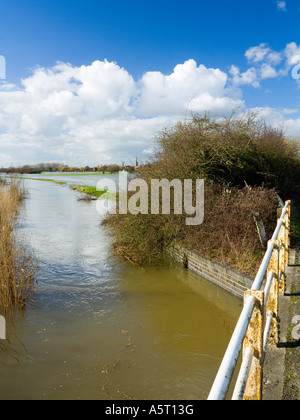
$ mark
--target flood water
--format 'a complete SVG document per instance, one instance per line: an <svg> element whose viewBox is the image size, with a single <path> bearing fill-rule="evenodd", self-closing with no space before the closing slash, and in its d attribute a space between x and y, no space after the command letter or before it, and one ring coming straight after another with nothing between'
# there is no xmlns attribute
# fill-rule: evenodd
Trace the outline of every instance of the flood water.
<svg viewBox="0 0 300 420"><path fill-rule="evenodd" d="M101 217L97 214L95 202L77 201L77 194L67 186L38 181L25 181L29 194L22 210L20 233L26 236L30 246L39 254L40 268L36 293L27 305L26 312L18 317L14 326L9 325L8 330L11 343L6 345L7 351L0 352L0 399L46 400L91 399L105 400L134 399L159 400L193 400L206 399L241 311L242 302L209 282L184 270L176 264L153 267L145 272L118 258L111 251L111 241L108 230L101 225ZM95 186L97 180L77 176L68 182Z"/></svg>

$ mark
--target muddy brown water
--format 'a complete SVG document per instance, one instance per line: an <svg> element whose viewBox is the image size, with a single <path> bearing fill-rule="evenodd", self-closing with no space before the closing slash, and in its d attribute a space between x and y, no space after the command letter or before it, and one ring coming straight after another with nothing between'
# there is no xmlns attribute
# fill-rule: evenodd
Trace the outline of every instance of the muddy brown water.
<svg viewBox="0 0 300 420"><path fill-rule="evenodd" d="M166 264L149 268L145 273L113 255L110 248L111 242L107 229L101 226L101 217L96 213L95 203L77 201L77 197L67 184L63 186L41 181L25 181L29 191L20 220L20 234L25 235L31 246L39 254L40 268L36 293L27 305L25 314L19 316L14 326L8 325L10 343L5 343L7 350L0 352L0 400L19 399L54 399L58 400L81 399L117 400L121 399L170 400L199 400L207 397L241 311L242 302L204 279L189 273L176 264ZM76 182L86 184L86 180L79 176Z"/></svg>

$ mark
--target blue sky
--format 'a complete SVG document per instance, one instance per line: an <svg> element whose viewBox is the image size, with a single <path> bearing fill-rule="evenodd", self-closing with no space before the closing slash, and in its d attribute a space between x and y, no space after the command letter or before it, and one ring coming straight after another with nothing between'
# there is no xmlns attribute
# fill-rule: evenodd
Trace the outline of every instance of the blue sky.
<svg viewBox="0 0 300 420"><path fill-rule="evenodd" d="M286 123L288 135L300 137L300 97L299 82L292 77L292 70L300 60L300 38L299 34L300 2L295 0L238 0L182 1L172 0L114 1L0 0L0 54L6 58L6 80L0 80L0 165L31 163L54 160L77 165L120 161L133 162L136 154L145 161L153 148L153 138L158 131L185 117L186 110L200 113L206 111L216 115L226 115L234 108L245 110L258 108L270 124Z"/></svg>

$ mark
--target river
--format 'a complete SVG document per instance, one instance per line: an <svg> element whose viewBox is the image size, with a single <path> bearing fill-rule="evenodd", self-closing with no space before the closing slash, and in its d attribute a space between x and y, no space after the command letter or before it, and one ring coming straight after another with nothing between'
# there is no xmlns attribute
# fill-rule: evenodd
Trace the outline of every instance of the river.
<svg viewBox="0 0 300 420"><path fill-rule="evenodd" d="M112 252L109 231L101 225L101 216L96 212L95 202L77 201L77 194L69 188L69 184L96 185L96 176L75 176L69 177L54 177L53 179L67 181L66 185L30 180L24 181L29 192L20 215L20 234L25 236L30 245L38 254L40 262L38 281L35 294L27 304L26 312L18 317L13 325L8 325L10 344L6 344L7 350L0 352L0 400L43 400L94 399L199 400L207 397L242 308L242 302L204 279L188 272L176 264L151 267L145 272L118 258Z"/></svg>

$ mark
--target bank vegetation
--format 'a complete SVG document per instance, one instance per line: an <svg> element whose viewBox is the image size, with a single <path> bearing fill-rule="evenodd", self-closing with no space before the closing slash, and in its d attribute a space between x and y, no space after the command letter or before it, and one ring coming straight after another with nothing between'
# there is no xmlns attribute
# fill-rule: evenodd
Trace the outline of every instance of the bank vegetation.
<svg viewBox="0 0 300 420"><path fill-rule="evenodd" d="M7 182L0 179L0 309L2 314L9 314L14 315L15 310L24 308L27 301L33 292L35 278L37 271L37 259L28 250L25 240L18 235L18 215L20 206L26 194L24 187L20 180L13 179L7 183Z"/></svg>
<svg viewBox="0 0 300 420"><path fill-rule="evenodd" d="M147 265L163 255L168 247L176 243L199 252L207 257L235 267L248 274L253 274L260 264L266 246L258 232L258 224L263 225L266 232L266 238L269 239L276 225L279 196L284 202L298 188L300 176L299 144L286 137L283 130L270 127L256 115L252 113L242 117L233 116L227 119L218 120L207 116L194 116L192 121L178 124L161 132L156 138L157 148L151 161L139 168L139 177L147 181L151 186L151 179L193 179L205 179L205 220L200 226L186 226L185 220L186 215L169 215L119 214L108 217L104 223L110 226L114 239L114 247L119 254L140 265Z"/></svg>

